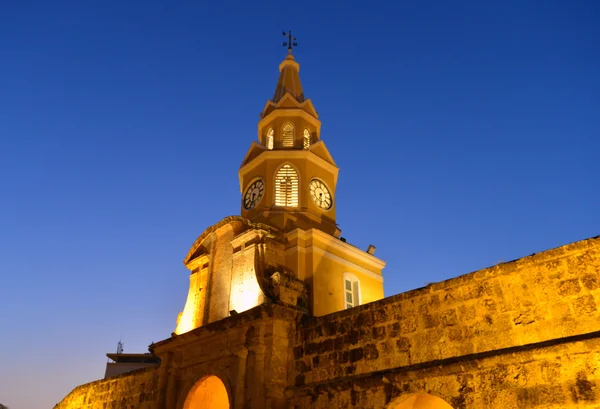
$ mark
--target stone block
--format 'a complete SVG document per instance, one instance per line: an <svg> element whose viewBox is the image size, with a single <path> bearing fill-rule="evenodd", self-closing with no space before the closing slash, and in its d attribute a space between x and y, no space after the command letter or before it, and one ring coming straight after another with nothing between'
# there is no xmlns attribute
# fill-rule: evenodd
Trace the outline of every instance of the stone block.
<svg viewBox="0 0 600 409"><path fill-rule="evenodd" d="M562 281L559 286L559 294L562 296L569 296L578 294L581 291L581 287L578 279L571 279L563 281Z"/></svg>
<svg viewBox="0 0 600 409"><path fill-rule="evenodd" d="M593 297L594 296L588 295L587 296L577 297L573 302L573 310L576 315L586 315L597 312L597 307Z"/></svg>
<svg viewBox="0 0 600 409"><path fill-rule="evenodd" d="M410 351L411 347L411 343L409 338L403 337L401 337L396 340L397 351L402 352L406 352Z"/></svg>
<svg viewBox="0 0 600 409"><path fill-rule="evenodd" d="M595 290L599 288L600 288L600 274L586 274L581 277L581 281L585 288L589 290Z"/></svg>
<svg viewBox="0 0 600 409"><path fill-rule="evenodd" d="M398 336L400 332L401 329L400 324L399 322L395 322L393 323L388 325L387 328L387 332L389 335L389 337L394 338Z"/></svg>
<svg viewBox="0 0 600 409"><path fill-rule="evenodd" d="M451 326L456 325L458 324L458 320L457 316L456 311L455 309L444 311L441 316L442 318L442 324L445 326Z"/></svg>
<svg viewBox="0 0 600 409"><path fill-rule="evenodd" d="M411 333L415 331L416 331L418 325L418 321L416 316L408 316L400 322L400 333L404 334Z"/></svg>
<svg viewBox="0 0 600 409"><path fill-rule="evenodd" d="M372 338L376 340L380 340L386 337L386 327L384 326L380 326L378 327L373 327L372 330Z"/></svg>

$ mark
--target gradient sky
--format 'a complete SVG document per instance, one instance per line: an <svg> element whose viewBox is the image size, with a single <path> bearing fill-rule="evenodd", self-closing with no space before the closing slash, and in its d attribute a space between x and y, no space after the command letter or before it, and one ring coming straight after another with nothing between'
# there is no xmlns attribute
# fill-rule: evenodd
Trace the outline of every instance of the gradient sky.
<svg viewBox="0 0 600 409"><path fill-rule="evenodd" d="M103 377L107 352L113 352L122 337L126 352L145 352L149 343L169 337L187 296L188 272L181 262L192 244L205 228L241 210L237 170L256 133L258 114L273 93L284 54L282 30L292 29L298 39L297 59L306 96L311 98L322 119L322 137L341 170L337 194L338 222L347 241L364 249L372 242L387 265L384 271L386 296L600 234L600 170L600 3L593 1L363 1L191 2L61 1L5 1L0 8L0 278L0 402L14 409L49 409L77 385Z"/></svg>

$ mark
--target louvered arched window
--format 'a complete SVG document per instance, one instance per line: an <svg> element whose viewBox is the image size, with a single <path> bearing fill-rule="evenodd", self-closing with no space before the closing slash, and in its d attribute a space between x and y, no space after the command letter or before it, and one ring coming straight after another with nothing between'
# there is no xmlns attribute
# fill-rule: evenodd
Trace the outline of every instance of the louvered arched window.
<svg viewBox="0 0 600 409"><path fill-rule="evenodd" d="M285 147L293 147L294 145L294 128L293 124L288 122L284 125L283 129L282 138L282 146Z"/></svg>
<svg viewBox="0 0 600 409"><path fill-rule="evenodd" d="M290 206L294 207L298 206L298 187L299 183L298 179L298 175L295 169L287 164L286 164L277 171L275 179L275 204L278 206Z"/></svg>
<svg viewBox="0 0 600 409"><path fill-rule="evenodd" d="M274 132L273 128L269 128L267 132L266 143L267 148L270 150L274 149L273 148L274 142Z"/></svg>
<svg viewBox="0 0 600 409"><path fill-rule="evenodd" d="M303 145L304 149L308 149L310 147L311 143L311 135L309 130L308 129L304 129L303 141Z"/></svg>

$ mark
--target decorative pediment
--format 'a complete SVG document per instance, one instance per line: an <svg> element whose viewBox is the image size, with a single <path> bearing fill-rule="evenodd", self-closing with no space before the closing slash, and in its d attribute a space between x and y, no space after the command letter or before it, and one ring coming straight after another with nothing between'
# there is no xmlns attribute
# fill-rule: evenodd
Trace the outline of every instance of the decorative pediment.
<svg viewBox="0 0 600 409"><path fill-rule="evenodd" d="M301 102L297 101L290 93L286 93L278 102L274 102L270 100L266 103L260 118L264 118L272 112L277 109L301 109L303 110L312 116L318 119L318 114L309 98Z"/></svg>
<svg viewBox="0 0 600 409"><path fill-rule="evenodd" d="M184 260L184 264L187 266L191 260L206 252L206 247L205 243L209 238L210 234L217 230L219 228L228 224L233 223L240 223L248 226L251 222L247 219L243 217L239 216L230 216L225 218L219 222L207 228L196 240L189 251Z"/></svg>
<svg viewBox="0 0 600 409"><path fill-rule="evenodd" d="M210 239L210 235L218 229L229 224L237 224L238 228L247 229L253 227L273 234L277 234L280 232L271 226L260 223L251 222L251 221L241 216L228 216L217 223L207 228L196 240L189 251L184 260L184 264L187 266L190 261L202 254L206 253L207 244Z"/></svg>
<svg viewBox="0 0 600 409"><path fill-rule="evenodd" d="M260 144L255 141L253 141L250 148L249 149L244 158L240 167L241 168L251 161L257 157L263 152L267 150L267 148L261 144Z"/></svg>
<svg viewBox="0 0 600 409"><path fill-rule="evenodd" d="M302 103L298 102L291 94L287 93L283 96L283 97L277 104L279 108L296 108L302 105Z"/></svg>
<svg viewBox="0 0 600 409"><path fill-rule="evenodd" d="M312 144L309 150L316 155L327 162L337 167L337 166L331 155L326 147L324 141L320 140L313 144Z"/></svg>

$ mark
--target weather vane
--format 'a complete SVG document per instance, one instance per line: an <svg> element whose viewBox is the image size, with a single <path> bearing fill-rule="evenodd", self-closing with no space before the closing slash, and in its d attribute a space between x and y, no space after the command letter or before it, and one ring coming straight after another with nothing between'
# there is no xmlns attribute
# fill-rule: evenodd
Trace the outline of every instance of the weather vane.
<svg viewBox="0 0 600 409"><path fill-rule="evenodd" d="M295 37L293 37L291 32L290 30L287 34L284 30L283 32L283 36L285 36L289 39L288 40L287 42L283 42L283 46L286 47L288 47L288 51L291 52L293 48L298 46L298 44Z"/></svg>

